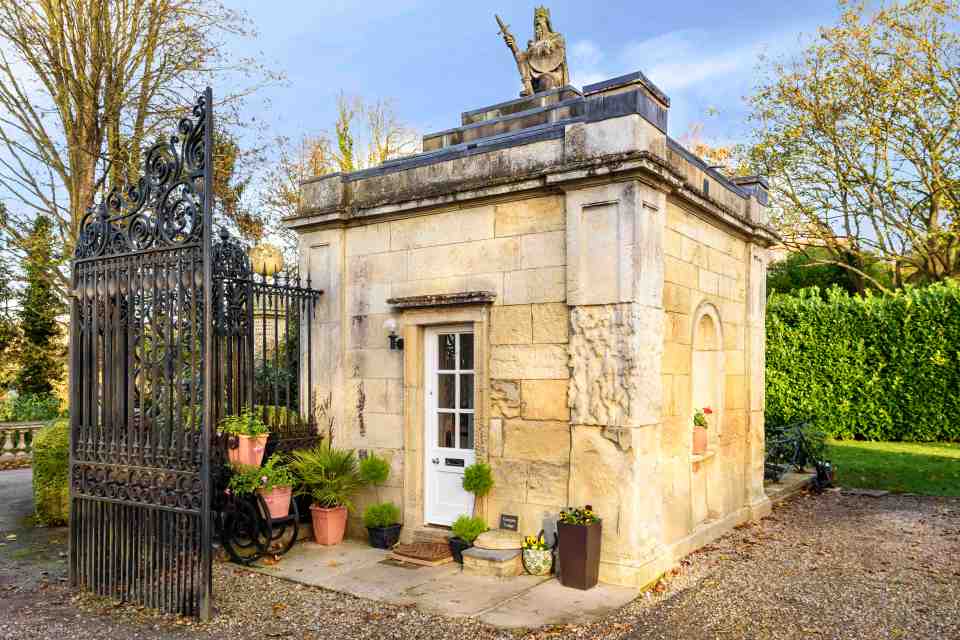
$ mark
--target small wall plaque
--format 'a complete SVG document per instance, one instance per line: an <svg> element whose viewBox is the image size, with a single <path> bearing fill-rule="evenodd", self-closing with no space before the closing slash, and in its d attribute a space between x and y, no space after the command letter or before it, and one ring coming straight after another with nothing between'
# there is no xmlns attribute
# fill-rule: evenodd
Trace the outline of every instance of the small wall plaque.
<svg viewBox="0 0 960 640"><path fill-rule="evenodd" d="M512 531L518 531L518 516L516 515L501 514L499 528Z"/></svg>

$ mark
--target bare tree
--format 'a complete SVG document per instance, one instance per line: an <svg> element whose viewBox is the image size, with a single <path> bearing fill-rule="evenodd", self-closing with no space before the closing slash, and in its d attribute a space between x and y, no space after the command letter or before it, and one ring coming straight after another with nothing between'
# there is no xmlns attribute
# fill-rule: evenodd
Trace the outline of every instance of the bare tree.
<svg viewBox="0 0 960 640"><path fill-rule="evenodd" d="M775 217L788 246L800 251L812 246L826 249L828 258L821 260L848 269L859 279L861 292L866 281L883 290L885 285L870 272L878 261L894 271L893 287L909 282L932 282L960 275L960 231L957 213L960 202L960 9L958 0L911 0L868 11L862 2L842 3L843 13L838 25L823 29L800 57L771 65L771 74L752 99L756 136L749 154L754 171L770 177Z"/></svg>
<svg viewBox="0 0 960 640"><path fill-rule="evenodd" d="M7 199L9 213L2 224L11 241L10 251L23 255L27 231L36 215L49 215L54 221L62 257L71 255L82 219L98 192L136 178L142 150L153 143L205 85L242 70L246 85L240 90L219 98L218 110L231 107L234 118L242 98L276 77L254 61L225 57L224 38L253 35L247 18L214 0L0 0L0 197Z"/></svg>

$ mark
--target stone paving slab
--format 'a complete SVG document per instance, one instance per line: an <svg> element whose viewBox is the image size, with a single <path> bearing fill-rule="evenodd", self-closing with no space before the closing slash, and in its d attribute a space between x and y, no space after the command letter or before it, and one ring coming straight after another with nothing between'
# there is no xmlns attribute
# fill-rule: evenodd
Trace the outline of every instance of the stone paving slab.
<svg viewBox="0 0 960 640"><path fill-rule="evenodd" d="M310 543L300 543L276 565L252 565L251 570L297 582L395 605L415 606L424 611L454 618L477 618L492 625L510 628L523 627L531 628L577 621L584 622L595 620L626 604L637 595L638 590L601 584L587 592L562 587L554 578L524 575L506 578L465 574L456 563L432 567L405 565L385 562L388 552L374 549L359 541L347 540L340 545L326 547Z"/></svg>
<svg viewBox="0 0 960 640"><path fill-rule="evenodd" d="M478 616L481 621L502 628L525 628L544 624L557 625L573 623L581 624L596 621L626 605L638 596L639 589L603 584L585 591L562 586L556 579L550 579Z"/></svg>

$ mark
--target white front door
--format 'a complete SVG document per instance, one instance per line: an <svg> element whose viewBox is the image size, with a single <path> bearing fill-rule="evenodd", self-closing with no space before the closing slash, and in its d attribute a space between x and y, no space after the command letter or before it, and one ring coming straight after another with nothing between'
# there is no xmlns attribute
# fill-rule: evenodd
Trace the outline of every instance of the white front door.
<svg viewBox="0 0 960 640"><path fill-rule="evenodd" d="M475 398L474 335L469 327L428 328L425 343L425 376L425 521L432 524L451 525L458 516L463 514L472 515L473 496L462 488L464 469L475 462Z"/></svg>

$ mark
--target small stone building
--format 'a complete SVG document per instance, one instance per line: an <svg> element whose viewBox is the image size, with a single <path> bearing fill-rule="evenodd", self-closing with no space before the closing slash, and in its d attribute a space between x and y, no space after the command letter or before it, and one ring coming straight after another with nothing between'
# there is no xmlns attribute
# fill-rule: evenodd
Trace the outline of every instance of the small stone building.
<svg viewBox="0 0 960 640"><path fill-rule="evenodd" d="M640 72L577 89L569 86L463 113L460 127L423 137L424 152L363 171L317 177L304 183L301 212L286 223L299 234L303 269L324 292L309 345L319 414L332 429L335 444L382 455L392 462L393 476L378 495L402 506L407 541L424 527L449 525L458 514L472 512L473 500L460 485L463 469L477 459L491 464L497 485L479 508L493 527L502 514L517 515L521 534L535 533L564 506L591 504L604 520L601 581L643 587L683 556L736 525L770 511L763 487L764 332L766 253L774 238L766 224L767 187L761 178L727 179L666 135L670 100ZM711 407L708 453L692 455L692 417L696 407ZM363 495L350 522L354 534L363 533L359 513L375 496Z"/></svg>

